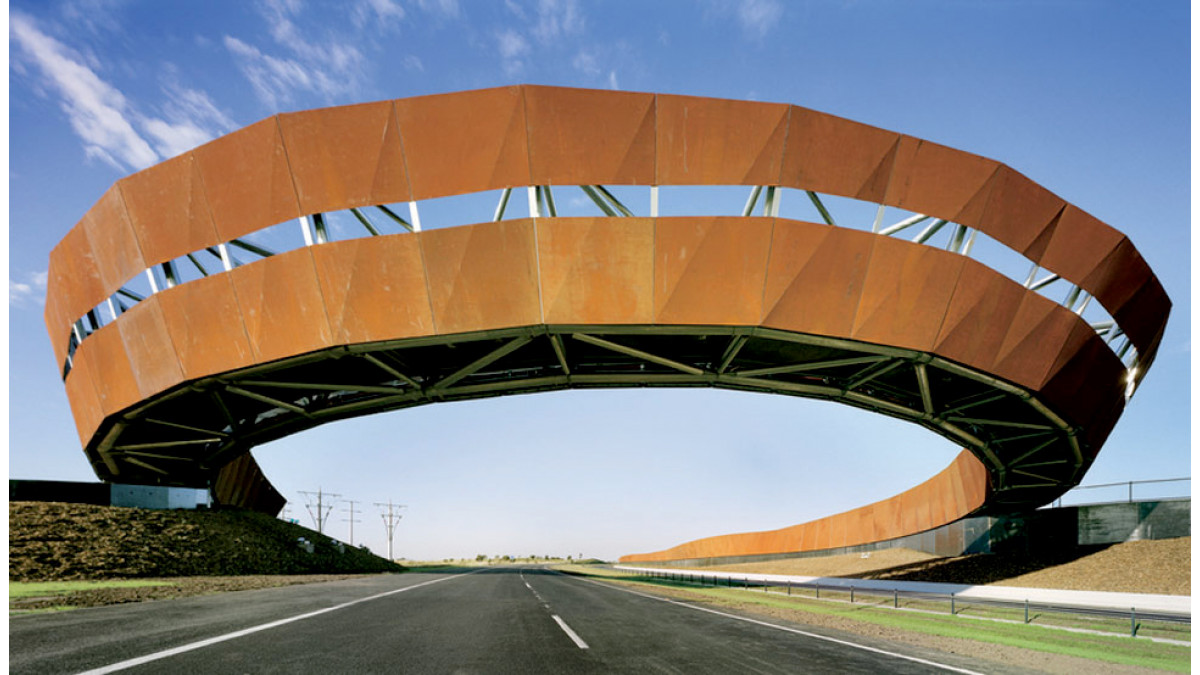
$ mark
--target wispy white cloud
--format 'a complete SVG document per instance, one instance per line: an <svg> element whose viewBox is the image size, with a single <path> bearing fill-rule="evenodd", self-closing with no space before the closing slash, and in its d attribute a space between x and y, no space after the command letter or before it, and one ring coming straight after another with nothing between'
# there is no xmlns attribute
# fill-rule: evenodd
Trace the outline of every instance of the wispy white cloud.
<svg viewBox="0 0 1200 675"><path fill-rule="evenodd" d="M720 18L732 16L737 21L745 35L754 39L762 39L778 24L783 15L784 5L780 0L709 0L710 15Z"/></svg>
<svg viewBox="0 0 1200 675"><path fill-rule="evenodd" d="M422 10L427 12L441 15L448 18L458 17L460 12L458 0L418 0L418 5Z"/></svg>
<svg viewBox="0 0 1200 675"><path fill-rule="evenodd" d="M87 156L100 159L119 169L126 167L141 169L159 160L157 154L135 129L130 119L132 111L130 104L121 92L100 78L91 68L84 64L80 55L38 29L33 20L20 13L13 13L10 18L10 34L13 41L37 67L44 79L42 84L57 94L73 130L83 141Z"/></svg>
<svg viewBox="0 0 1200 675"><path fill-rule="evenodd" d="M584 74L590 76L598 76L602 71L594 53L584 50L580 50L577 54L572 62L574 68Z"/></svg>
<svg viewBox="0 0 1200 675"><path fill-rule="evenodd" d="M504 71L507 75L515 75L523 71L525 67L525 58L530 54L531 49L527 40L514 30L510 29L496 33L499 53Z"/></svg>
<svg viewBox="0 0 1200 675"><path fill-rule="evenodd" d="M12 39L41 76L33 84L48 96L56 97L72 128L83 142L86 156L103 161L119 171L145 168L164 158L180 154L236 126L212 101L204 92L184 87L173 81L164 88L166 102L157 116L143 113L117 88L100 77L83 57L43 31L27 16L16 13L9 19Z"/></svg>
<svg viewBox="0 0 1200 675"><path fill-rule="evenodd" d="M357 28L361 29L370 24L383 28L388 28L404 19L406 14L402 6L394 0L359 0L352 9L352 21Z"/></svg>
<svg viewBox="0 0 1200 675"><path fill-rule="evenodd" d="M421 59L414 55L406 55L403 60L402 63L405 69L411 72L424 72L424 65Z"/></svg>
<svg viewBox="0 0 1200 675"><path fill-rule="evenodd" d="M46 291L47 271L28 273L22 282L10 279L9 284L10 296L9 294L10 307L26 307L38 304Z"/></svg>
<svg viewBox="0 0 1200 675"><path fill-rule="evenodd" d="M615 70L609 72L608 79L608 84L609 88L613 90L617 90L620 88L616 72Z"/></svg>
<svg viewBox="0 0 1200 675"><path fill-rule="evenodd" d="M583 15L579 8L577 0L538 0L535 23L532 31L535 38L544 43L554 42L563 37L574 35L579 33L583 30L585 22Z"/></svg>

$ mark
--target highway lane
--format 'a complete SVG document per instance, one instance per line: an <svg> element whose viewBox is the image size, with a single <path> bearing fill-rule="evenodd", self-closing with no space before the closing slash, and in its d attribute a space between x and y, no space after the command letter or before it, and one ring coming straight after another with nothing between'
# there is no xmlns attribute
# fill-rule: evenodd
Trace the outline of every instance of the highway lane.
<svg viewBox="0 0 1200 675"><path fill-rule="evenodd" d="M669 602L621 587L564 575L536 567L505 567L454 574L415 573L126 606L78 610L57 615L18 617L10 622L10 672L69 673L117 665L119 672L262 672L600 673L605 672L717 673L868 672L917 673L974 671L979 667L960 657L773 621L768 625L682 603Z"/></svg>

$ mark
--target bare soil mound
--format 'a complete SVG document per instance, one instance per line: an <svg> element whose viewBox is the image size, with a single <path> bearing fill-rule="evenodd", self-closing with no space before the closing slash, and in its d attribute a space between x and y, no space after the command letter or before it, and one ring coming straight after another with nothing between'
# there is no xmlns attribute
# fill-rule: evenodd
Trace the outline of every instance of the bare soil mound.
<svg viewBox="0 0 1200 675"><path fill-rule="evenodd" d="M48 502L14 502L9 507L11 581L31 581L200 576L335 574L397 572L404 568L360 548L350 547L303 527L259 513L240 510L197 511L140 509ZM313 551L309 552L300 539L311 543Z"/></svg>

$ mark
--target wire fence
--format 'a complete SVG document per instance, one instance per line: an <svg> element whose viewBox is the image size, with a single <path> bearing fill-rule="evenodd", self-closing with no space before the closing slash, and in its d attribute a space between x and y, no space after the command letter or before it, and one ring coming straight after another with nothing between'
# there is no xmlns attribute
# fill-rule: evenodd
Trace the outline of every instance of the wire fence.
<svg viewBox="0 0 1200 675"><path fill-rule="evenodd" d="M1134 502L1136 494L1137 500L1160 499L1182 499L1190 497L1190 477L1143 480L1076 486L1054 501L1051 508L1057 508L1065 506L1075 506L1088 504ZM1136 486L1146 486L1154 483L1156 489L1152 490L1142 487L1135 491ZM1076 501L1084 497L1085 490L1089 501ZM1184 483L1189 484L1186 488L1179 487ZM1164 487L1170 483L1172 487Z"/></svg>

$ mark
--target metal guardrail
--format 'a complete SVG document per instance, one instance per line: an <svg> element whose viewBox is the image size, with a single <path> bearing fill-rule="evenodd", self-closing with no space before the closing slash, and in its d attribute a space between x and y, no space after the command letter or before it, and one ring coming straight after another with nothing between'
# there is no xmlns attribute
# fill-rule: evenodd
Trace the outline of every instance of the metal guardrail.
<svg viewBox="0 0 1200 675"><path fill-rule="evenodd" d="M1160 479L1129 481L1101 484L1076 486L1062 495L1053 503L1053 507L1058 508L1063 506L1062 500L1076 491L1093 489L1118 487L1127 486L1128 490L1128 496L1127 500L1122 500L1126 503L1132 503L1134 500L1134 485L1170 483L1186 482L1190 482L1190 477L1183 477L1181 478ZM1122 503L1120 502L1103 502L1106 503ZM1069 504L1066 506L1074 506L1074 504Z"/></svg>
<svg viewBox="0 0 1200 675"><path fill-rule="evenodd" d="M788 595L792 595L793 590L808 590L814 592L816 600L821 598L821 591L849 594L850 603L855 603L856 596L891 597L893 609L900 609L900 598L948 603L950 615L960 615L962 605L998 607L998 608L1024 610L1024 623L1030 623L1030 612L1085 615L1108 618L1130 618L1130 637L1136 637L1141 621L1152 621L1190 625L1190 615L1176 614L1167 612L1139 611L1133 606L1128 611L1113 609L1042 603L958 597L953 593L946 594L923 591L887 590L806 582L759 580L711 574L704 575L685 572L647 571L638 571L639 576L707 586L750 589L761 587L765 593L772 588L785 588Z"/></svg>

